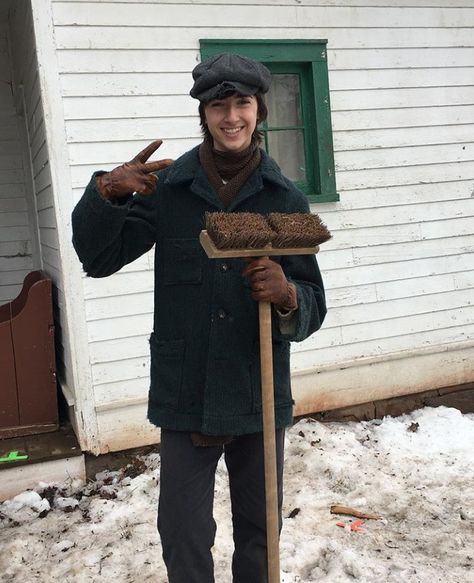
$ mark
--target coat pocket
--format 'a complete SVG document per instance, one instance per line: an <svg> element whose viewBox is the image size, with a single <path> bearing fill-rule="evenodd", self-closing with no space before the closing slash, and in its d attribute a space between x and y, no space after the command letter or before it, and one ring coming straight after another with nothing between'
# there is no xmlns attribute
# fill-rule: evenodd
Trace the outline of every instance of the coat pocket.
<svg viewBox="0 0 474 583"><path fill-rule="evenodd" d="M185 340L158 340L153 333L150 338L151 361L150 380L150 401L160 407L176 410L179 408L182 384L185 350Z"/></svg>
<svg viewBox="0 0 474 583"><path fill-rule="evenodd" d="M163 251L164 271L164 285L193 284L201 284L202 280L202 250L198 239L184 238L176 238L172 239L165 239Z"/></svg>

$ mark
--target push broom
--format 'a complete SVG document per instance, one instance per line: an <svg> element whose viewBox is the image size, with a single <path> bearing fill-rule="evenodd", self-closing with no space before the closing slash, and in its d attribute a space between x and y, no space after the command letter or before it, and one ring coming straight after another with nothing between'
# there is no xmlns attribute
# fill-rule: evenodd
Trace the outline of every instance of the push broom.
<svg viewBox="0 0 474 583"><path fill-rule="evenodd" d="M290 255L311 255L319 252L319 245L330 239L331 235L318 216L307 213L297 213L289 214L273 213L267 216L251 213L234 213L216 212L206 214L206 229L200 233L200 242L208 257L219 259L229 258L264 257ZM259 323L264 456L267 540L267 554L269 583L280 583L278 508L274 403L271 302L259 301Z"/></svg>

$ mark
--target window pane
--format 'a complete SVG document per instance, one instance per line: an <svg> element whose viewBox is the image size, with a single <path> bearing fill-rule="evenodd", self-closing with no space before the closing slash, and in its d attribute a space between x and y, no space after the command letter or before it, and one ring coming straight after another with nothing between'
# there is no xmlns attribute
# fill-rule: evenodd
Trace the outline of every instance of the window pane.
<svg viewBox="0 0 474 583"><path fill-rule="evenodd" d="M305 181L305 166L304 149L303 130L286 130L282 131L267 131L268 153L276 160L285 176L293 181Z"/></svg>
<svg viewBox="0 0 474 583"><path fill-rule="evenodd" d="M300 104L300 99L299 76L294 74L272 75L272 83L266 98L269 113L267 122L270 127L282 127L293 126L302 124L302 120Z"/></svg>

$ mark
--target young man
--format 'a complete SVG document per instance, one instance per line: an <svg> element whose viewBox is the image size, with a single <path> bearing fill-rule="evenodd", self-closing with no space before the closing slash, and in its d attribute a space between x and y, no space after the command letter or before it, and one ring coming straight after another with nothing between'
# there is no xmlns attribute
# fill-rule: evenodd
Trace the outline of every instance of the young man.
<svg viewBox="0 0 474 583"><path fill-rule="evenodd" d="M212 514L215 472L219 458L224 454L229 476L235 549L232 565L233 583L264 583L267 579L264 475L259 356L258 299L274 303L273 342L280 522L281 518L284 427L292 422L292 402L289 365L290 341L302 341L320 327L326 312L322 279L314 256L285 256L279 261L261 258L245 263L242 259L208 260L197 239L204 226L204 212L309 212L307 199L281 172L278 166L259 146L260 136L256 126L268 115L263 98L270 85L271 75L264 65L239 55L221 54L202 63L193 70L194 85L190 95L200 101L199 110L204 141L175 161L146 162L162 142L155 141L132 160L108 173L96 172L73 213L73 243L88 275L98 278L110 275L155 246L155 301L154 330L150 338L151 365L148 419L161 428L161 468L158 525L170 583L214 583L212 553L216 527Z"/></svg>

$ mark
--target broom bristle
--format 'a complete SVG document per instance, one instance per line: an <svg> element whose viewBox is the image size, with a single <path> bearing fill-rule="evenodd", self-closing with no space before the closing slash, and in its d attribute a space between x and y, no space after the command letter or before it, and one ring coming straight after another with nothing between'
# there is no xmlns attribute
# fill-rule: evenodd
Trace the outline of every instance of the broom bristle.
<svg viewBox="0 0 474 583"><path fill-rule="evenodd" d="M255 213L235 213L216 212L212 213L206 213L206 230L217 248L222 249L258 248L262 248L271 243L275 235L263 216Z"/></svg>
<svg viewBox="0 0 474 583"><path fill-rule="evenodd" d="M207 212L206 217L206 229L215 246L219 249L252 249L263 248L270 243L274 249L315 247L330 239L331 235L327 228L322 222L319 216L308 213L271 213L268 217L255 213L243 213Z"/></svg>
<svg viewBox="0 0 474 583"><path fill-rule="evenodd" d="M331 238L331 234L318 215L307 213L292 213L288 214L280 213L271 213L268 218L268 223L276 234L271 246L276 248L309 247L320 245Z"/></svg>

